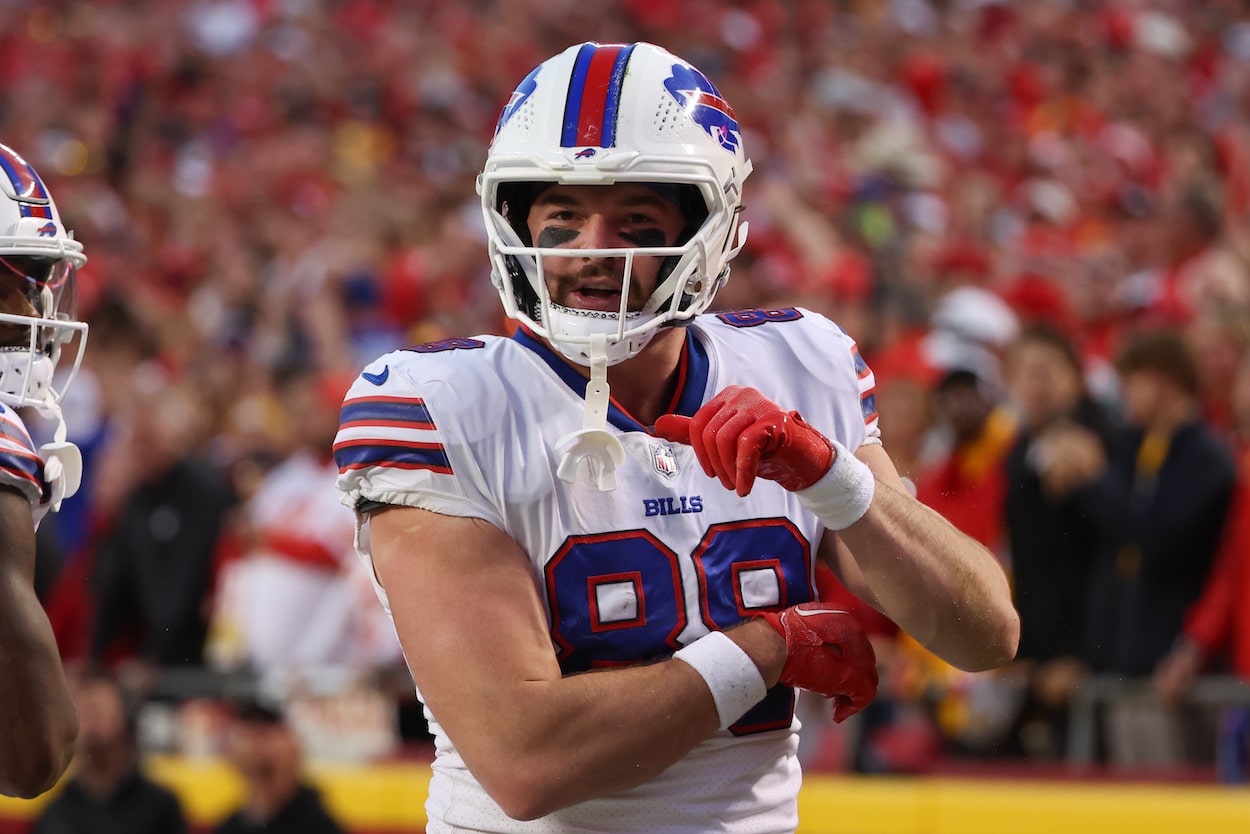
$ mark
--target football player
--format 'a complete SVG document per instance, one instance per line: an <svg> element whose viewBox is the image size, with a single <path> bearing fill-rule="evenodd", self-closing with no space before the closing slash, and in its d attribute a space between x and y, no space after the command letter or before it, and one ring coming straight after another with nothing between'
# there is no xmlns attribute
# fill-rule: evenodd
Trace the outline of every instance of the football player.
<svg viewBox="0 0 1250 834"><path fill-rule="evenodd" d="M796 308L706 313L746 235L738 217L749 164L736 114L703 72L655 45L584 43L541 63L520 83L502 113L478 184L495 282L507 314L520 324L514 338L457 338L389 353L367 366L346 396L335 446L342 499L359 514L357 541L397 630L438 746L426 809L430 831L792 832L797 825L796 686L832 698L836 720L851 715L873 699L878 681L872 649L854 617L815 598L814 560L828 559L847 585L948 661L967 669L989 669L1012 658L1019 628L1004 575L991 554L909 496L879 442L871 373L844 330L816 313Z"/></svg>
<svg viewBox="0 0 1250 834"><path fill-rule="evenodd" d="M59 404L80 364L88 326L74 318L76 270L86 262L82 246L63 225L52 198L35 170L14 151L0 144L0 681L0 792L29 798L51 788L70 762L77 728L75 712L50 624L34 592L35 531L41 519L77 490L81 477L81 455L67 438ZM27 409L56 422L53 440L36 448L18 410ZM53 376L65 350L73 355L60 377Z"/></svg>

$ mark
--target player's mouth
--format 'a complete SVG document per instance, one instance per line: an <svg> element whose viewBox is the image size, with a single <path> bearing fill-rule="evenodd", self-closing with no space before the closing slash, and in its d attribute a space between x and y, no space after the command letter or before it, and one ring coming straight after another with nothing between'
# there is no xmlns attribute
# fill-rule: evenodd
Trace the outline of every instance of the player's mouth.
<svg viewBox="0 0 1250 834"><path fill-rule="evenodd" d="M620 286L604 285L586 285L575 288L568 293L565 300L565 306L580 309L615 313L619 312L621 303L621 290Z"/></svg>

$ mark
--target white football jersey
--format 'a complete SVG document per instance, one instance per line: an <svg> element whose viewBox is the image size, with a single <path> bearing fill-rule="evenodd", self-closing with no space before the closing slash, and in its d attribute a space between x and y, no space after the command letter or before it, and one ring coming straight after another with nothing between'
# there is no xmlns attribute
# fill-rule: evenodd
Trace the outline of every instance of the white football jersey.
<svg viewBox="0 0 1250 834"><path fill-rule="evenodd" d="M46 503L51 493L51 488L44 478L44 464L21 418L13 408L7 405L0 405L0 483L17 489L25 495L31 504L36 528L49 507Z"/></svg>
<svg viewBox="0 0 1250 834"><path fill-rule="evenodd" d="M689 446L662 441L613 403L608 424L627 450L614 492L600 492L588 483L566 484L557 477L557 441L582 427L585 377L523 330L512 338L453 339L389 353L368 366L346 396L335 448L340 496L351 507L374 501L484 519L506 532L528 553L544 596L553 648L566 674L605 664L653 660L762 610L782 608L815 598L813 559L825 527L793 495L771 481L758 480L751 494L743 499L704 474ZM798 766L794 690L779 685L730 729L708 739L652 782L526 823L508 819L477 783L428 708L437 750L427 807L430 831L527 832L792 832L797 824ZM878 440L872 376L846 333L821 315L800 308L701 315L688 328L672 412L688 415L729 384L750 385L851 449ZM367 515L362 513L357 545L362 558L370 560Z"/></svg>

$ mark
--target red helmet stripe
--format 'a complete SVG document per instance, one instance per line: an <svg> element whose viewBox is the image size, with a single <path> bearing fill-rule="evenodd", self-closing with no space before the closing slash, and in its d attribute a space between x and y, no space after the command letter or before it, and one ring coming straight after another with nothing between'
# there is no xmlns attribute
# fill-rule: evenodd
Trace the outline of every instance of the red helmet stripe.
<svg viewBox="0 0 1250 834"><path fill-rule="evenodd" d="M620 44L608 45L586 45L577 57L570 85L561 144L566 147L585 146L612 147L615 141L615 123L625 60L631 50Z"/></svg>

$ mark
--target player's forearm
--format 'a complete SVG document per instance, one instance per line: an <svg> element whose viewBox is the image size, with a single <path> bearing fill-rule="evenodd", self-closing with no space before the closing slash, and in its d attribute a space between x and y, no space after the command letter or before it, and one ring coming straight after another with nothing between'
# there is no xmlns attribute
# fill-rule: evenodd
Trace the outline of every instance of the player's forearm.
<svg viewBox="0 0 1250 834"><path fill-rule="evenodd" d="M633 788L656 777L716 731L720 721L711 692L699 673L682 660L670 660L650 665L595 671L554 680L526 682L512 698L507 715L492 723L493 737L478 739L488 745L472 750L457 743L476 777L509 815L529 820L581 802ZM785 653L783 641L762 621L730 630L729 634L759 665L767 686L775 685Z"/></svg>
<svg viewBox="0 0 1250 834"><path fill-rule="evenodd" d="M1019 637L1019 621L1004 573L991 553L974 540L959 531L937 513L886 484L878 483L870 509L859 521L839 533L880 608L904 630L944 660L964 670L977 671L1002 666L1014 657Z"/></svg>
<svg viewBox="0 0 1250 834"><path fill-rule="evenodd" d="M0 743L0 792L10 796L33 797L49 789L66 769L73 753L73 744L77 734L77 718L50 627L31 590L23 594L4 593L0 602L0 609L5 612L0 625L0 690Z"/></svg>
<svg viewBox="0 0 1250 834"><path fill-rule="evenodd" d="M480 774L483 785L509 814L524 819L536 818L580 802L635 787L658 775L716 730L717 720L710 693L695 670L678 660L652 666L587 673L552 682L532 684L524 700L541 710L514 728L514 734L505 743L514 758L495 779Z"/></svg>

